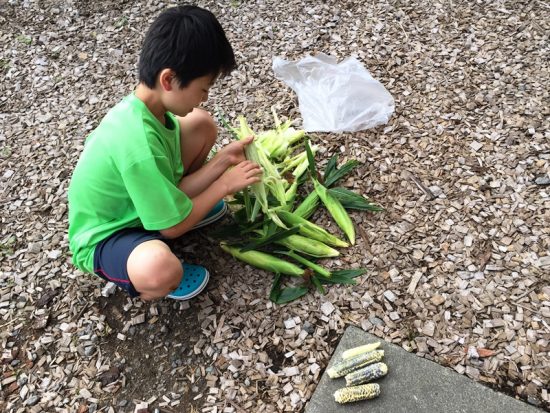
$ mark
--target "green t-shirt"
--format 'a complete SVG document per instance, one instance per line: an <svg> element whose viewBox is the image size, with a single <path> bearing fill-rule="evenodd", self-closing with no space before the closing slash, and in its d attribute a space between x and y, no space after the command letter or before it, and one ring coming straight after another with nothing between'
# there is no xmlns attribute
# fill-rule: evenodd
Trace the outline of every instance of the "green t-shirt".
<svg viewBox="0 0 550 413"><path fill-rule="evenodd" d="M97 128L87 138L84 149L73 173L68 192L69 208L69 240L75 266L86 272L93 272L93 258L95 247L98 243L118 230L125 228L140 227L150 230L161 230L176 225L188 216L192 208L192 202L177 186L183 174L180 146L180 129L178 121L172 113L166 113L166 126L159 122L140 99L132 93L110 110Z"/></svg>

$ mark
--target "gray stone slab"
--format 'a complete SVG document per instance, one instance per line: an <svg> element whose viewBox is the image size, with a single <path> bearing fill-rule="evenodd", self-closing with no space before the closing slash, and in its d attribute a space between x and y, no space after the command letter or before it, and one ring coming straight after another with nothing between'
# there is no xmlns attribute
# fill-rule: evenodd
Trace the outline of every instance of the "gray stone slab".
<svg viewBox="0 0 550 413"><path fill-rule="evenodd" d="M305 413L335 413L357 412L380 413L540 413L543 411L519 400L495 391L460 374L451 369L409 353L400 347L384 341L351 325L346 330L329 363L329 367L341 359L341 354L348 349L376 341L382 341L381 349L385 351L384 361L388 366L388 375L376 381L381 385L381 395L375 399L340 405L334 401L333 393L338 389L345 386L345 378L330 379L325 371L311 399L306 406Z"/></svg>

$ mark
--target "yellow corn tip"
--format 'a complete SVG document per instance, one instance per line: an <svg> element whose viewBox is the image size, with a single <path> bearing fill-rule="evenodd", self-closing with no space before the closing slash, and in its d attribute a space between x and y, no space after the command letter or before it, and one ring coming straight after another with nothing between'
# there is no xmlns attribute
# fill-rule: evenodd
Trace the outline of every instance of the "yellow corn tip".
<svg viewBox="0 0 550 413"><path fill-rule="evenodd" d="M353 371L370 364L381 361L384 355L384 350L375 350L375 351L364 353L346 360L341 361L331 368L327 369L327 373L330 378L337 378L345 376Z"/></svg>
<svg viewBox="0 0 550 413"><path fill-rule="evenodd" d="M344 351L341 358L345 360L351 358L358 355L376 350L381 344L380 340L377 342L368 344L360 346Z"/></svg>
<svg viewBox="0 0 550 413"><path fill-rule="evenodd" d="M346 403L370 399L377 397L380 393L380 388L379 384L375 383L371 383L352 387L348 387L337 390L334 394L335 401L339 403Z"/></svg>
<svg viewBox="0 0 550 413"><path fill-rule="evenodd" d="M345 376L346 384L348 386L354 386L369 382L370 381L375 380L386 375L388 371L388 368L386 364L381 362L373 364L352 372Z"/></svg>

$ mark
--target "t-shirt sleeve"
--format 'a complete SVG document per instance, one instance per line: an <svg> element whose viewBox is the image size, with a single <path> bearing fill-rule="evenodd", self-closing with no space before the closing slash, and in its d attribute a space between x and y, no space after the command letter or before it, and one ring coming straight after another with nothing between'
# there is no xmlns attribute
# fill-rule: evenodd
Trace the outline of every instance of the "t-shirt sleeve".
<svg viewBox="0 0 550 413"><path fill-rule="evenodd" d="M173 181L173 177L168 165L166 158L158 157L151 157L132 164L121 173L128 194L134 205L138 216L142 222L144 228L148 230L162 230L178 224L188 216L192 208L192 202L185 193L181 191Z"/></svg>

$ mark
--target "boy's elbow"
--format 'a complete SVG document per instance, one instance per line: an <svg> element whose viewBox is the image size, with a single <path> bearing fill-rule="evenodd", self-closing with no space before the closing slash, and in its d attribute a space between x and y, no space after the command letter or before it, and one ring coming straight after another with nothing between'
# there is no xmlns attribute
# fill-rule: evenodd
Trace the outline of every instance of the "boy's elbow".
<svg viewBox="0 0 550 413"><path fill-rule="evenodd" d="M165 238L170 239L174 239L178 237L183 234L179 234L176 227L172 227L167 229L161 230L159 231L161 235Z"/></svg>

